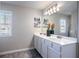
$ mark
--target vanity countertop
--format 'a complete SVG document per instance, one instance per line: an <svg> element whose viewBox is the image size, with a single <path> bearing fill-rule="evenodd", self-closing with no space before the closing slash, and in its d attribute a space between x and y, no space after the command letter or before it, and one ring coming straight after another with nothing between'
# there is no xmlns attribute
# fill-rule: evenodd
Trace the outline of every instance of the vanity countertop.
<svg viewBox="0 0 79 59"><path fill-rule="evenodd" d="M42 34L36 33L33 34L42 38L46 39L58 44L62 45L66 45L70 44L77 43L77 38L67 37L59 35L57 35L47 36Z"/></svg>

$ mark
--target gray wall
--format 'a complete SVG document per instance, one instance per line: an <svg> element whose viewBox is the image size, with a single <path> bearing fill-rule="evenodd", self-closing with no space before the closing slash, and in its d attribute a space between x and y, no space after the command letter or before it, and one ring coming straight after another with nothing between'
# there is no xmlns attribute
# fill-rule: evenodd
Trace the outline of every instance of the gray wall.
<svg viewBox="0 0 79 59"><path fill-rule="evenodd" d="M0 11L1 9L5 10L9 10L13 11L13 18L12 22L13 20L12 29L13 27L12 32L12 36L10 37L5 37L1 38L0 36L0 52L2 52L6 51L19 49L28 48L32 48L33 47L33 43L32 39L33 35L33 21L34 17L41 17L41 12L38 10L37 10L30 8L18 6L7 4L1 3L0 1ZM67 20L67 22L69 22L70 16L65 15L61 14L55 14L51 16L43 16L43 18L48 18L46 19L53 20L51 21L56 23L55 34L60 34L59 31L59 26L58 28L59 23L59 19L63 18ZM76 37L74 36L76 35L74 35L76 30L77 33L76 29L75 31L75 26L77 25L72 24L75 22L76 23L74 19L75 19L77 18L73 15L76 15L74 11L72 15L74 16L72 17L71 15L71 20L72 18L71 22L72 26L71 24L71 30L72 28L74 32L69 35ZM63 34L67 36L69 34L67 33ZM70 24L67 24L67 29L69 25ZM68 33L68 28L67 31Z"/></svg>
<svg viewBox="0 0 79 59"><path fill-rule="evenodd" d="M5 37L1 38L0 36L0 52L8 51L13 50L21 49L26 48L32 48L33 47L33 43L32 39L33 35L33 21L34 17L41 17L41 15L40 11L30 8L18 6L7 4L1 3L0 1L0 11L1 9L4 10L9 10L13 12L12 29L13 27L12 32L12 36L10 37Z"/></svg>

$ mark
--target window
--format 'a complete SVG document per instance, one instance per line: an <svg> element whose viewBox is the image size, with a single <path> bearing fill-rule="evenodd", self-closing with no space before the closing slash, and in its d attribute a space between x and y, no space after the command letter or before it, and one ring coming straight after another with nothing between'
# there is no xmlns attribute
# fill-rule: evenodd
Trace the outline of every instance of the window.
<svg viewBox="0 0 79 59"><path fill-rule="evenodd" d="M12 35L11 31L12 33L11 29L12 31L12 25L11 27L12 23L12 12L10 11L0 10L0 37L4 37L11 36Z"/></svg>
<svg viewBox="0 0 79 59"><path fill-rule="evenodd" d="M60 21L60 33L65 33L66 31L66 20L62 19Z"/></svg>

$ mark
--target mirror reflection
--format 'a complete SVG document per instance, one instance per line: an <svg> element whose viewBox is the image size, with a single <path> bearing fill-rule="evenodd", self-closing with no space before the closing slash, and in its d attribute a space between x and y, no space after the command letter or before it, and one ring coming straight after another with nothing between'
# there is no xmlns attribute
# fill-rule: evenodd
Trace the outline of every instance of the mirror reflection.
<svg viewBox="0 0 79 59"><path fill-rule="evenodd" d="M42 17L42 28L41 29L42 33L46 33L47 30L47 33L49 29L51 31L49 32L57 35L61 35L71 37L75 37L78 35L76 34L77 28L77 2L75 1L76 2L70 1L72 2L67 1L69 2L65 1L66 2L61 1L63 2L52 2L52 4L43 10L42 11L43 16ZM58 10L56 5L59 4L60 5L60 9L59 7ZM55 4L56 4L55 6L51 6Z"/></svg>

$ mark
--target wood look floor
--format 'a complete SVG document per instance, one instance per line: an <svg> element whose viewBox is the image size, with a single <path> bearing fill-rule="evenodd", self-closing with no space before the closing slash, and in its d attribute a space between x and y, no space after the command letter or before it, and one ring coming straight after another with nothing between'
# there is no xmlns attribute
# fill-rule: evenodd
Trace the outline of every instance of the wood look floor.
<svg viewBox="0 0 79 59"><path fill-rule="evenodd" d="M37 49L31 49L33 50L19 52L13 53L11 54L1 55L0 58L42 58L42 56L35 50Z"/></svg>

